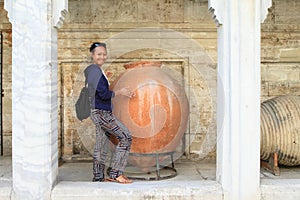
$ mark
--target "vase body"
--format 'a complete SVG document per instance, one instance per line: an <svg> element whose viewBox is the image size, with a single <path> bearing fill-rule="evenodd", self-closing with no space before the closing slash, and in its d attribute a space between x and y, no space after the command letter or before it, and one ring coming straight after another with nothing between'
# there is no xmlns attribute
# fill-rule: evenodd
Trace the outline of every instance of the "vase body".
<svg viewBox="0 0 300 200"><path fill-rule="evenodd" d="M142 168L150 167L156 164L155 157L151 157L143 156L143 154L154 154L174 151L180 143L186 129L189 112L189 107L187 97L183 88L180 84L161 69L161 62L156 62L141 61L124 64L126 71L122 74L113 82L112 87L114 91L118 90L124 87L129 88L136 93L132 99L125 96L119 95L113 98L113 112L118 119L123 122L126 127L132 132L133 139L130 153L139 154L142 156L129 156L129 163Z"/></svg>
<svg viewBox="0 0 300 200"><path fill-rule="evenodd" d="M268 160L272 153L278 152L278 161L280 165L293 166L300 165L300 96L279 96L266 101L261 104L261 160Z"/></svg>

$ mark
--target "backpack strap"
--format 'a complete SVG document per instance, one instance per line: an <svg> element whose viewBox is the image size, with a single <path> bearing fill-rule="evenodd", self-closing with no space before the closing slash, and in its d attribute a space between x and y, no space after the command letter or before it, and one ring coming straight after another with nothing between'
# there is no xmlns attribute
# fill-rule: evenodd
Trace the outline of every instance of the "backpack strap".
<svg viewBox="0 0 300 200"><path fill-rule="evenodd" d="M87 87L88 81L87 83L87 78L85 78L85 87Z"/></svg>

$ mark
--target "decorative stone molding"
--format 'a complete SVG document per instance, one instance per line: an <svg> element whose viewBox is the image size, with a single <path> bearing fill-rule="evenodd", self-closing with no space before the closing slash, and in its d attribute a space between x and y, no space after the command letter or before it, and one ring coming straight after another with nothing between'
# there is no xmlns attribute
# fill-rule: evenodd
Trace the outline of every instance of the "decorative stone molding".
<svg viewBox="0 0 300 200"><path fill-rule="evenodd" d="M53 26L58 29L61 27L65 19L65 17L68 11L68 0L53 0L52 7L52 12Z"/></svg>
<svg viewBox="0 0 300 200"><path fill-rule="evenodd" d="M215 22L217 26L218 26L223 23L223 14L225 6L224 5L228 2L221 0L209 0L208 3L208 9L211 13L212 14L212 18ZM262 0L260 1L261 11L261 23L263 23L266 18L268 14L268 10L272 5L272 0Z"/></svg>
<svg viewBox="0 0 300 200"><path fill-rule="evenodd" d="M266 18L267 17L269 8L271 8L272 4L272 0L262 0L261 3L261 23L263 23Z"/></svg>
<svg viewBox="0 0 300 200"><path fill-rule="evenodd" d="M68 0L53 0L52 3L52 13L53 25L54 27L59 29L62 25L64 21L66 15L68 11ZM14 19L13 7L15 0L4 0L4 8L7 12L8 18L13 25Z"/></svg>
<svg viewBox="0 0 300 200"><path fill-rule="evenodd" d="M4 0L4 8L7 12L8 19L9 19L11 23L13 23L13 19L12 18L13 14L12 12L12 8L14 0Z"/></svg>
<svg viewBox="0 0 300 200"><path fill-rule="evenodd" d="M223 4L226 2L222 1L214 0L209 0L208 3L208 10L211 12L212 16L213 19L217 26L217 27L221 24L223 23L223 10L221 9L225 9L224 8Z"/></svg>

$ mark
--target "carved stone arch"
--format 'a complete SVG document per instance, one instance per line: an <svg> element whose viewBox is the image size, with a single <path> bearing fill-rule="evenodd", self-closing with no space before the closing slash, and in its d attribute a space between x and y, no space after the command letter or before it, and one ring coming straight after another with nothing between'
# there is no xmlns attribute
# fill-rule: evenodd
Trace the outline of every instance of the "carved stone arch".
<svg viewBox="0 0 300 200"><path fill-rule="evenodd" d="M272 5L272 0L262 0L261 3L261 23L263 23L267 16L269 11L269 7L270 9Z"/></svg>
<svg viewBox="0 0 300 200"><path fill-rule="evenodd" d="M59 29L63 23L66 15L68 11L68 0L53 0L52 3L50 2L52 6L52 22L54 27ZM16 1L8 0L4 0L4 8L7 12L7 15L11 23L13 24L14 20L14 14L15 14L13 9L14 3Z"/></svg>
<svg viewBox="0 0 300 200"><path fill-rule="evenodd" d="M221 24L223 23L223 13L221 9L219 9L221 8L219 7L224 8L224 6L221 6L226 2L222 1L209 0L208 3L208 10L211 12L212 18L216 24L217 26L217 27Z"/></svg>
<svg viewBox="0 0 300 200"><path fill-rule="evenodd" d="M8 18L12 24L13 21L13 17L12 16L13 14L12 9L13 5L13 1L9 0L4 0L4 8L7 12L7 13Z"/></svg>
<svg viewBox="0 0 300 200"><path fill-rule="evenodd" d="M65 19L65 17L68 11L68 0L53 0L52 7L52 13L53 25L54 27L59 29L62 25Z"/></svg>
<svg viewBox="0 0 300 200"><path fill-rule="evenodd" d="M222 25L224 20L223 14L224 16L224 7L226 10L226 3L230 2L229 1L219 0L208 0L208 9L211 13L212 14L212 18L218 27L221 23ZM260 19L262 24L266 18L268 14L268 10L272 5L272 0L261 0L260 3L260 8L261 14Z"/></svg>

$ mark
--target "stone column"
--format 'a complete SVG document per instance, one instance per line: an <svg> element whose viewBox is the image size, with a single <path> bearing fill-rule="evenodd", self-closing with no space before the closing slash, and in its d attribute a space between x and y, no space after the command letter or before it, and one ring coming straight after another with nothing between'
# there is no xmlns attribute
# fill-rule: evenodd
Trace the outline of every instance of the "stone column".
<svg viewBox="0 0 300 200"><path fill-rule="evenodd" d="M260 199L260 107L260 35L261 25L267 14L267 10L271 5L271 0L209 0L209 9L213 12L218 28L218 85L217 120L218 127L217 154L217 169L216 176L218 181L222 184L225 200L256 200Z"/></svg>
<svg viewBox="0 0 300 200"><path fill-rule="evenodd" d="M47 0L31 1L5 0L4 7L8 12L8 16L12 25L12 131L12 137L13 188L12 199L22 200L50 199L51 190L56 181L58 173L58 142L57 99L57 30L60 25L67 8L67 0Z"/></svg>

